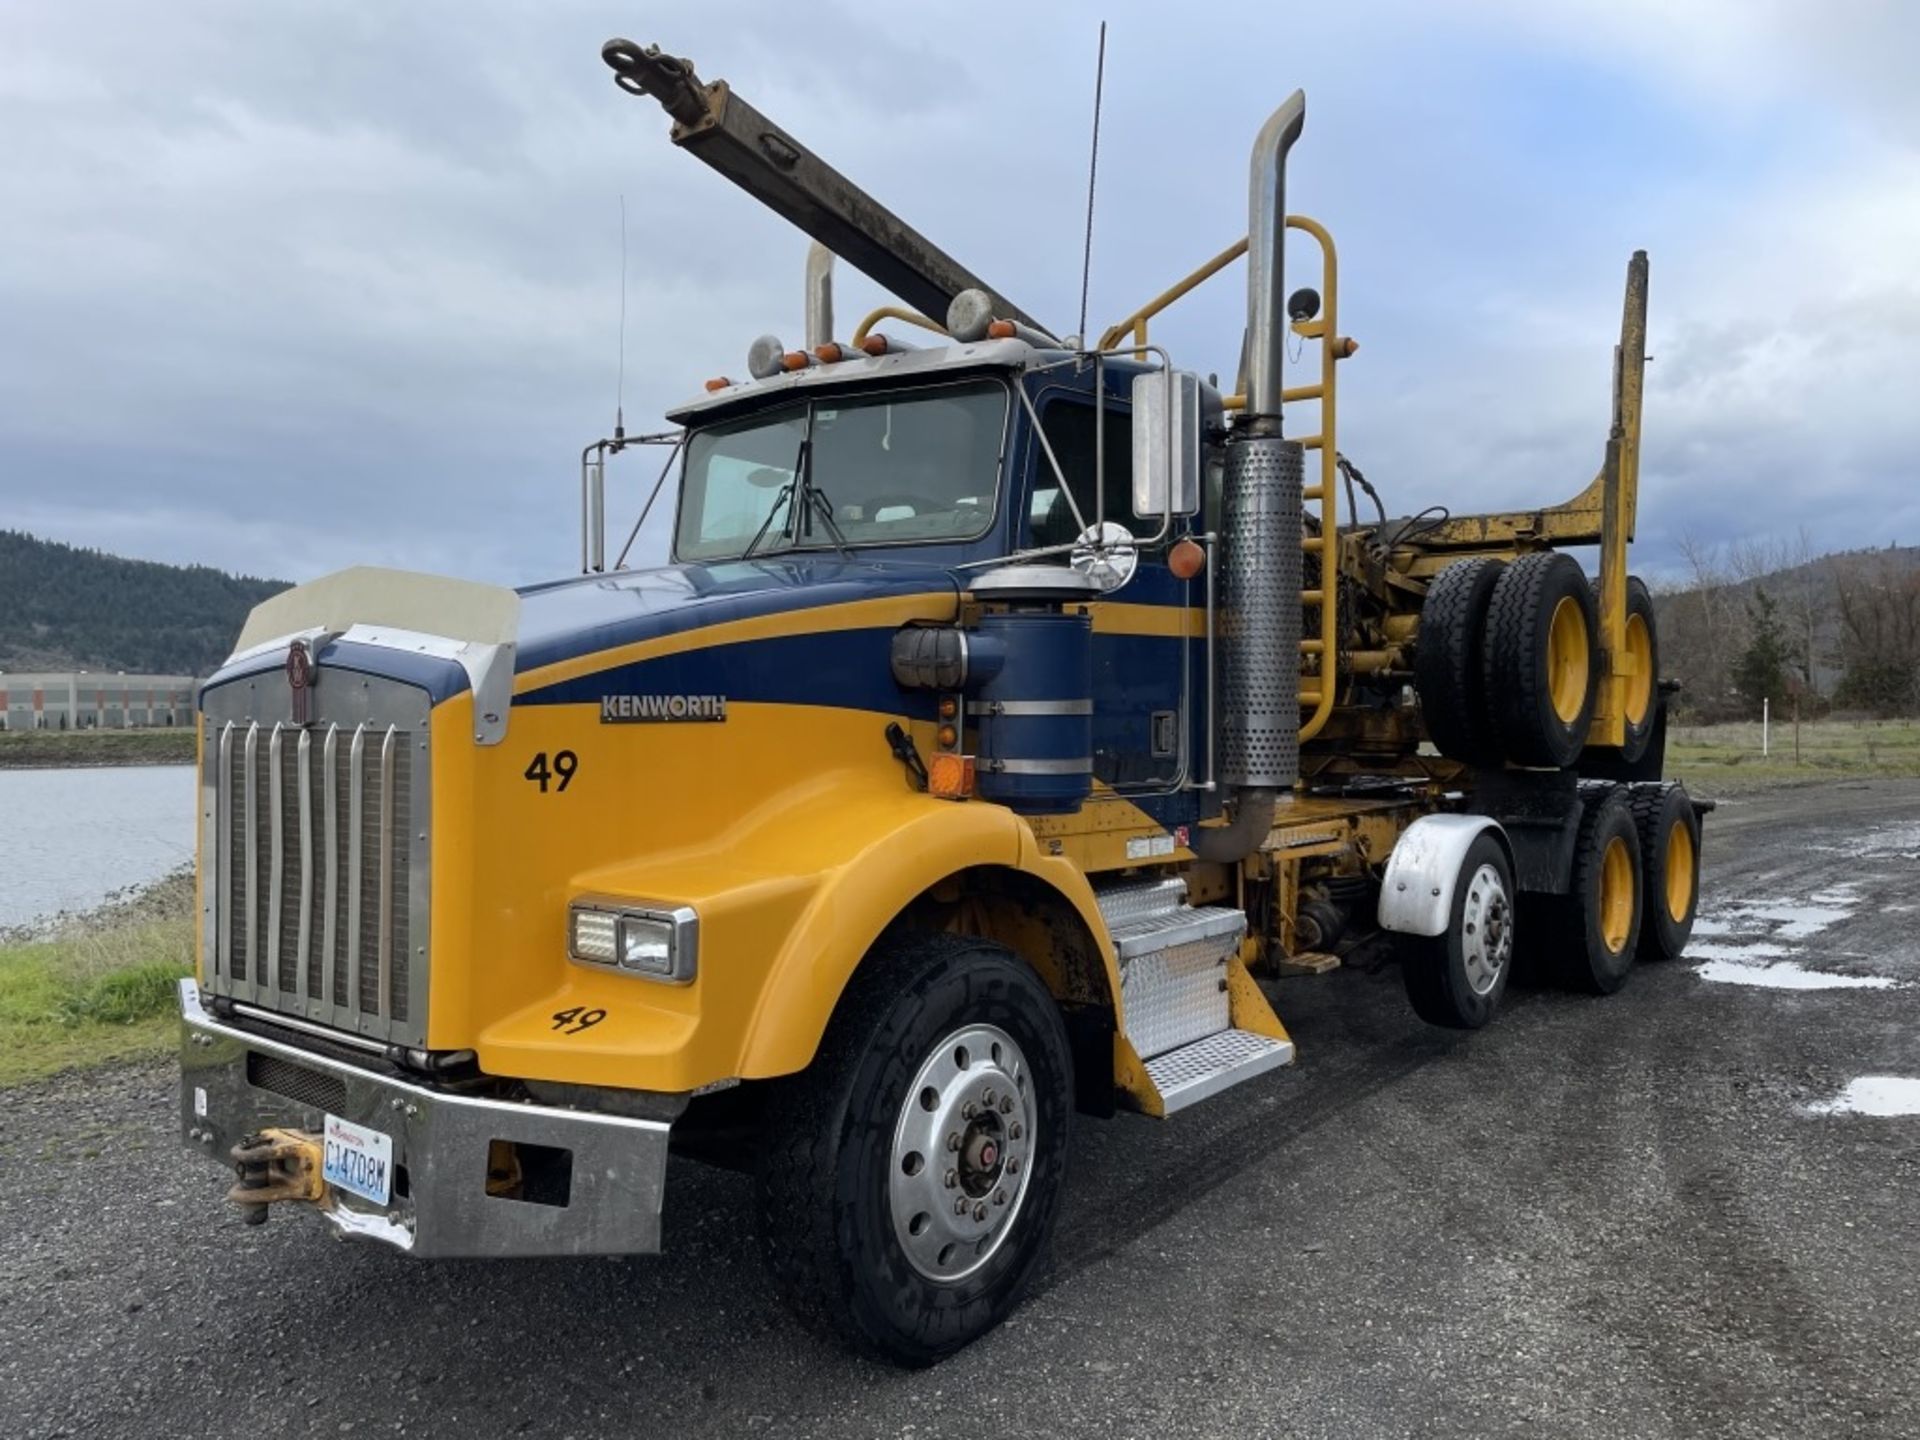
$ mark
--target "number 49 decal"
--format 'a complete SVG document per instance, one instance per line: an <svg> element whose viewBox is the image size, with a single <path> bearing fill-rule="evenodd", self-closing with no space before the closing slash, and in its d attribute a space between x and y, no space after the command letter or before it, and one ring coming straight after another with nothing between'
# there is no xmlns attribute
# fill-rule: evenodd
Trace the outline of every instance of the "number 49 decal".
<svg viewBox="0 0 1920 1440"><path fill-rule="evenodd" d="M597 1024L606 1018L607 1011L601 1007L588 1008L576 1006L553 1013L551 1028L568 1035L576 1034Z"/></svg>
<svg viewBox="0 0 1920 1440"><path fill-rule="evenodd" d="M550 766L547 751L537 752L523 774L524 778L537 784L542 794L548 793L551 783L556 793L565 791L578 768L578 757L571 749L563 749L553 754Z"/></svg>

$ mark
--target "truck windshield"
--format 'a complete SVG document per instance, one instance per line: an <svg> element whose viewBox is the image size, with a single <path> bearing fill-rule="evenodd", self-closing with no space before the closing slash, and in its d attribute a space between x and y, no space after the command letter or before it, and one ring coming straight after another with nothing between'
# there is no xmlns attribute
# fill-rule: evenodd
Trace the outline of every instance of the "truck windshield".
<svg viewBox="0 0 1920 1440"><path fill-rule="evenodd" d="M805 401L696 431L688 440L675 549L680 560L708 560L808 548L974 539L993 522L1008 391L997 380L934 389Z"/></svg>

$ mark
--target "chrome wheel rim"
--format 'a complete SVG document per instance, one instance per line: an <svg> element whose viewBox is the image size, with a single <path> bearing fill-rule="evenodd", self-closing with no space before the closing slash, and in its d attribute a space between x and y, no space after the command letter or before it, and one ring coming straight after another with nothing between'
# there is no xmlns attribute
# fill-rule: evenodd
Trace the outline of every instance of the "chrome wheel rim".
<svg viewBox="0 0 1920 1440"><path fill-rule="evenodd" d="M894 1233L914 1270L935 1281L956 1282L986 1264L1011 1232L1030 1181L1035 1132L1031 1074L1022 1050L1009 1034L993 1025L969 1025L951 1033L932 1049L910 1085L895 1124L889 1160L888 1196Z"/></svg>
<svg viewBox="0 0 1920 1440"><path fill-rule="evenodd" d="M1513 910L1503 878L1492 864L1482 864L1469 880L1463 911L1461 945L1467 982L1474 994L1483 996L1491 992L1509 965L1513 946Z"/></svg>

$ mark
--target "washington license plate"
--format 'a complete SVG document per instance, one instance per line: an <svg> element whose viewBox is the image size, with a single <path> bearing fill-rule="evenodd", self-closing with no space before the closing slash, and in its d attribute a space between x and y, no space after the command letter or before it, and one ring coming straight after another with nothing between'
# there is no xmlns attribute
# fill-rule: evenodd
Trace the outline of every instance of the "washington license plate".
<svg viewBox="0 0 1920 1440"><path fill-rule="evenodd" d="M327 1114L323 1134L323 1178L329 1184L381 1205L388 1204L391 1195L392 1159L392 1141L389 1135Z"/></svg>

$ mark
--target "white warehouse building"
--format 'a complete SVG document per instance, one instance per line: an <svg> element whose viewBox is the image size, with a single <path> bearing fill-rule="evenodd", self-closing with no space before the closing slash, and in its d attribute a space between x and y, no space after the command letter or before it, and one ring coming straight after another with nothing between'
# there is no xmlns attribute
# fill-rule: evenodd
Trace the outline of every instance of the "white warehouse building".
<svg viewBox="0 0 1920 1440"><path fill-rule="evenodd" d="M0 730L166 728L192 725L198 680L190 676L77 671L73 672L0 672Z"/></svg>

